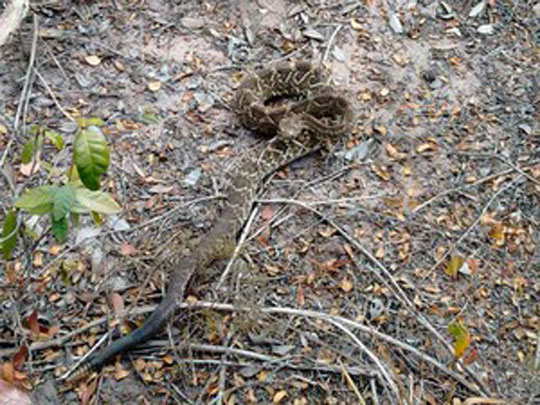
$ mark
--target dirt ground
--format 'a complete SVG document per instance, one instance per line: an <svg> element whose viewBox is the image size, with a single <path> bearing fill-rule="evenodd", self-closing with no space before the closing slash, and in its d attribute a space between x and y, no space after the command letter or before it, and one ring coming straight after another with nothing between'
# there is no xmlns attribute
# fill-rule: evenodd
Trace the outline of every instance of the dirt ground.
<svg viewBox="0 0 540 405"><path fill-rule="evenodd" d="M27 187L64 182L77 127L72 118L101 117L111 150L111 165L103 186L124 209L98 226L85 215L63 245L55 243L46 217L35 220L20 212L23 227L11 261L0 261L0 350L3 379L28 392L38 404L240 404L244 403L341 404L540 404L539 295L540 291L538 238L540 177L538 106L538 54L540 7L530 0L443 1L389 0L86 1L53 0L32 2L31 13L0 54L1 219ZM94 346L138 325L161 298L168 271L159 264L175 243L202 235L215 218L224 172L236 158L255 149L254 134L240 125L229 104L244 74L276 61L306 59L329 68L337 89L350 99L355 113L353 130L324 156L310 156L277 173L265 187L238 256L229 263L218 263L193 277L186 300L195 304L182 312L160 336L83 381L70 385L57 380ZM67 146L61 151L45 141L37 170L32 175L21 168L22 149L34 124L60 132ZM122 323L114 315L124 308L132 313ZM455 342L464 351L457 362ZM36 320L42 333L32 333ZM460 325L457 336L450 325Z"/></svg>

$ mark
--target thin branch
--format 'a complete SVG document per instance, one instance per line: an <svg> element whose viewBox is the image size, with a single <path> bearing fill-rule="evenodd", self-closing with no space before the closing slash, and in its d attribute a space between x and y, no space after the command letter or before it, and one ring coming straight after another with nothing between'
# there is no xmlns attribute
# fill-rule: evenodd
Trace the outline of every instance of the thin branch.
<svg viewBox="0 0 540 405"><path fill-rule="evenodd" d="M444 262L447 258L457 247L470 233L477 225L485 214L492 203L497 199L497 197L524 176L520 174L505 186L500 188L490 199L485 205L480 213L475 220L466 230L460 237L445 253L431 268L424 276L424 279L430 275L438 266Z"/></svg>
<svg viewBox="0 0 540 405"><path fill-rule="evenodd" d="M284 307L265 307L256 309L265 314L283 314L320 319L325 321L332 320L343 324L400 348L410 353L441 371L456 380L472 392L476 394L482 394L481 388L468 380L462 375L448 368L436 359L420 351L416 348L393 337L385 334L361 323L339 316L331 315L321 312ZM29 348L30 351L45 349L64 345L69 339L83 331L107 322L108 317L102 317L63 337L49 341L32 343ZM186 310L191 309L208 309L235 312L233 311L251 312L255 311L253 307L237 307L233 305L220 303L199 301L191 303L181 303L177 308ZM155 310L156 306L145 306L131 311L126 310L119 313L118 316L121 317L129 313L133 315L140 315L149 313ZM1 355L6 357L16 353L18 349L9 349L2 351Z"/></svg>
<svg viewBox="0 0 540 405"><path fill-rule="evenodd" d="M24 108L27 104L27 102L31 84L32 73L34 72L34 67L37 47L38 35L38 20L36 14L33 14L33 34L31 50L30 57L26 73L22 92L21 93L14 122L14 133L17 134L19 130L19 125L22 113ZM18 135L14 135L15 137Z"/></svg>
<svg viewBox="0 0 540 405"><path fill-rule="evenodd" d="M311 207L294 200L282 199L272 199L263 201L267 202L282 203L298 205L312 212L336 229L337 232L372 262L379 271L371 267L368 267L378 279L386 286L395 292L397 297L404 305L418 320L426 328L438 339L449 354L453 356L453 347L434 327L422 314L418 312L409 297L399 285L388 269L384 265L353 237L340 226L319 211ZM489 389L473 371L461 362L460 363L466 371L476 382L482 389L483 393L489 395Z"/></svg>

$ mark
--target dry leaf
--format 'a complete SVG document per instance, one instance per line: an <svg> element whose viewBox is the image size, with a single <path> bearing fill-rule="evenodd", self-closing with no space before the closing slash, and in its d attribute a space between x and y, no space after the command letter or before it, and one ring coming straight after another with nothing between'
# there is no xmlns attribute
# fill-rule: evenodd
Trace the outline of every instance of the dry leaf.
<svg viewBox="0 0 540 405"><path fill-rule="evenodd" d="M86 57L85 56L85 60L89 65L93 66L96 66L100 64L101 63L101 59L96 55L90 55Z"/></svg>
<svg viewBox="0 0 540 405"><path fill-rule="evenodd" d="M10 362L4 362L2 368L2 379L8 382L9 383L13 383L14 381L14 371L13 364ZM0 382L2 381L1 379Z"/></svg>
<svg viewBox="0 0 540 405"><path fill-rule="evenodd" d="M344 277L346 278L342 279L340 287L345 293L349 293L352 289L353 288L353 284L349 278L348 277Z"/></svg>
<svg viewBox="0 0 540 405"><path fill-rule="evenodd" d="M494 239L494 244L499 247L503 246L505 242L505 228L502 222L497 222L492 225L490 232L490 237Z"/></svg>
<svg viewBox="0 0 540 405"><path fill-rule="evenodd" d="M123 64L119 60L115 59L114 61L113 59L113 64L117 70L121 72L125 71L125 68Z"/></svg>
<svg viewBox="0 0 540 405"><path fill-rule="evenodd" d="M465 261L461 256L457 255L453 255L448 263L445 269L445 273L455 279L457 278L458 272L464 263Z"/></svg>
<svg viewBox="0 0 540 405"><path fill-rule="evenodd" d="M29 317L27 321L28 327L33 333L35 337L38 337L40 333L40 329L38 319L38 314L36 310L34 310Z"/></svg>
<svg viewBox="0 0 540 405"><path fill-rule="evenodd" d="M19 168L20 173L24 175L26 177L28 177L34 174L39 171L40 165L40 161L38 158L37 162L35 159L30 162L26 164L21 164Z"/></svg>
<svg viewBox="0 0 540 405"><path fill-rule="evenodd" d="M161 87L162 83L159 81L153 81L148 83L148 89L153 92L157 92Z"/></svg>
<svg viewBox="0 0 540 405"><path fill-rule="evenodd" d="M130 374L129 370L123 369L119 369L115 371L114 376L115 380L119 381L125 378Z"/></svg>
<svg viewBox="0 0 540 405"><path fill-rule="evenodd" d="M21 370L27 357L28 353L28 349L26 345L22 345L19 349L13 358L13 366L15 370Z"/></svg>
<svg viewBox="0 0 540 405"><path fill-rule="evenodd" d="M453 322L449 325L448 330L450 334L454 337L454 355L457 360L462 357L470 344L470 334L464 323L462 319L458 318Z"/></svg>
<svg viewBox="0 0 540 405"><path fill-rule="evenodd" d="M121 245L120 251L122 255L127 256L134 256L137 251L137 249L132 245L125 242L124 241Z"/></svg>
<svg viewBox="0 0 540 405"><path fill-rule="evenodd" d="M124 303L122 296L117 293L112 293L110 299L111 306L113 310L113 312L117 315L123 312L125 308Z"/></svg>
<svg viewBox="0 0 540 405"><path fill-rule="evenodd" d="M416 148L416 152L418 153L433 152L437 150L438 146L435 142L431 141L429 142L427 142L420 145Z"/></svg>
<svg viewBox="0 0 540 405"><path fill-rule="evenodd" d="M381 165L376 165L376 164L372 166L372 169L376 175L384 181L389 181L391 178L390 174L387 169L387 168Z"/></svg>
<svg viewBox="0 0 540 405"><path fill-rule="evenodd" d="M395 159L402 159L406 157L406 154L402 152L401 152L393 145L389 143L387 143L386 145L385 143L385 148L389 156Z"/></svg>
<svg viewBox="0 0 540 405"><path fill-rule="evenodd" d="M274 210L270 205L266 205L263 209L261 213L261 219L266 222L267 221L268 221L272 218L274 214Z"/></svg>
<svg viewBox="0 0 540 405"><path fill-rule="evenodd" d="M352 29L357 31L362 30L362 24L355 19L356 18L351 18L350 23Z"/></svg>
<svg viewBox="0 0 540 405"><path fill-rule="evenodd" d="M82 392L81 401L81 405L87 405L89 402L91 398L97 387L97 379L94 379L89 385L85 387L85 388Z"/></svg>
<svg viewBox="0 0 540 405"><path fill-rule="evenodd" d="M478 360L479 358L478 350L474 348L473 348L464 359L464 363L467 365L469 365Z"/></svg>
<svg viewBox="0 0 540 405"><path fill-rule="evenodd" d="M273 403L276 404L288 396L287 392L285 390L281 390L274 395L273 399Z"/></svg>
<svg viewBox="0 0 540 405"><path fill-rule="evenodd" d="M319 230L319 234L325 238L328 238L335 234L336 230L335 228L331 227L326 227L326 228L320 231Z"/></svg>

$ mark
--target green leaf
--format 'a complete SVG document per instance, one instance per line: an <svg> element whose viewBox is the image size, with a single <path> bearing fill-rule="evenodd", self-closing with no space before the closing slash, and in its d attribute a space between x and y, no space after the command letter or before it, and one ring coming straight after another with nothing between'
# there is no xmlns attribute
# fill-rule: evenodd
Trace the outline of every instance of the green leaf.
<svg viewBox="0 0 540 405"><path fill-rule="evenodd" d="M55 131L46 130L44 133L45 137L56 147L58 151L62 150L64 146L64 140L61 134Z"/></svg>
<svg viewBox="0 0 540 405"><path fill-rule="evenodd" d="M23 164L27 164L31 162L34 158L38 152L42 145L43 141L41 136L34 136L24 144L22 152L21 161Z"/></svg>
<svg viewBox="0 0 540 405"><path fill-rule="evenodd" d="M160 118L158 114L150 109L145 109L141 117L141 121L147 125L156 123L160 121Z"/></svg>
<svg viewBox="0 0 540 405"><path fill-rule="evenodd" d="M102 127L105 125L103 120L99 118L95 117L90 117L92 118L81 118L77 119L77 121L78 125L82 128L87 128L91 126Z"/></svg>
<svg viewBox="0 0 540 405"><path fill-rule="evenodd" d="M16 245L18 234L18 232L15 232L17 225L17 215L15 210L10 210L7 214L5 218L2 235L3 239L2 247L4 259L9 260L12 252Z"/></svg>
<svg viewBox="0 0 540 405"><path fill-rule="evenodd" d="M32 125L29 131L30 134L33 135L38 135L41 130L41 129L40 125L36 124Z"/></svg>
<svg viewBox="0 0 540 405"><path fill-rule="evenodd" d="M67 217L64 217L58 220L55 220L53 216L52 221L52 231L55 238L58 242L62 243L67 239L68 229L68 222Z"/></svg>
<svg viewBox="0 0 540 405"><path fill-rule="evenodd" d="M95 224L99 226L103 225L104 220L101 214L95 211L91 211L91 215L93 219Z"/></svg>
<svg viewBox="0 0 540 405"><path fill-rule="evenodd" d="M60 187L54 196L53 209L53 219L58 222L61 218L65 218L71 211L75 201L75 190L70 184Z"/></svg>
<svg viewBox="0 0 540 405"><path fill-rule="evenodd" d="M120 212L121 208L108 193L98 191L94 191L82 188L75 189L76 202L80 204L86 210L82 211L78 211L79 208L76 203L73 208L73 212L77 212L79 213L91 211L97 212L103 214L114 214Z"/></svg>
<svg viewBox="0 0 540 405"><path fill-rule="evenodd" d="M110 157L108 148L105 137L99 128L95 127L91 127L83 130L77 135L74 147L74 160L81 180L85 186L91 190L95 190L99 189L100 181L100 176L107 171Z"/></svg>
<svg viewBox="0 0 540 405"><path fill-rule="evenodd" d="M448 330L450 334L454 337L454 355L456 359L462 357L470 344L470 334L467 328L462 319L458 318L448 326Z"/></svg>
<svg viewBox="0 0 540 405"><path fill-rule="evenodd" d="M42 215L53 211L54 195L58 190L58 186L46 185L38 187L29 190L20 197L19 197L15 203L15 207L25 210L32 214Z"/></svg>
<svg viewBox="0 0 540 405"><path fill-rule="evenodd" d="M31 162L34 156L35 138L32 138L26 142L23 147L21 159L22 164L27 164Z"/></svg>
<svg viewBox="0 0 540 405"><path fill-rule="evenodd" d="M75 227L77 227L79 226L80 218L80 214L76 212L73 211L73 207L72 209L71 216L71 220Z"/></svg>

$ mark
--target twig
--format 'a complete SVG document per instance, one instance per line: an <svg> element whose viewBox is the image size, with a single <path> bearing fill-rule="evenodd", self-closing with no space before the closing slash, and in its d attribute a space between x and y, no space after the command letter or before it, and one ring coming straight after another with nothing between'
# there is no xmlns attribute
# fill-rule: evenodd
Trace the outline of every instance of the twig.
<svg viewBox="0 0 540 405"><path fill-rule="evenodd" d="M388 384L391 388L395 397L399 400L400 396L399 391L393 379L386 368L378 358L347 328L340 323L332 319L326 319L326 321L330 323L339 329L347 335L348 335L351 340L372 360L379 369L382 375Z"/></svg>
<svg viewBox="0 0 540 405"><path fill-rule="evenodd" d="M222 273L216 286L217 292L223 288L223 284L228 276L238 255L243 246L246 239L250 231L251 226L254 220L258 213L258 209L254 208L251 212L249 217L236 244L233 254L229 260L226 267Z"/></svg>
<svg viewBox="0 0 540 405"><path fill-rule="evenodd" d="M345 366L343 365L341 361L339 361L340 366L342 370L343 375L345 378L347 382L355 394L359 401L360 405L366 405L366 403L363 397L358 388L351 377L347 371Z"/></svg>
<svg viewBox="0 0 540 405"><path fill-rule="evenodd" d="M502 187L495 193L493 195L483 208L482 210L475 220L466 230L461 236L430 269L423 277L423 280L430 275L438 266L444 262L447 258L457 247L470 233L476 226L480 221L486 212L489 207L501 193L507 189L524 176L520 174L509 183L503 187Z"/></svg>
<svg viewBox="0 0 540 405"><path fill-rule="evenodd" d="M339 24L333 32L328 41L321 63L325 63L328 58L328 57L332 44L334 41L337 34L341 29L343 26L343 24Z"/></svg>
<svg viewBox="0 0 540 405"><path fill-rule="evenodd" d="M19 124L23 109L27 105L28 95L30 89L32 73L33 73L37 47L38 33L38 20L36 14L33 14L33 27L34 29L32 43L30 57L27 69L25 76L25 79L18 106L14 121L14 135L17 140L17 134L19 130Z"/></svg>
<svg viewBox="0 0 540 405"><path fill-rule="evenodd" d="M62 107L51 88L49 86L46 81L36 68L35 73L40 80L47 91L53 100L55 104L65 117L69 119L70 121L75 122L75 119Z"/></svg>
<svg viewBox="0 0 540 405"><path fill-rule="evenodd" d="M337 232L372 262L379 271L369 267L375 276L386 286L395 292L398 298L411 313L415 315L419 322L425 327L441 342L448 353L453 356L453 347L433 326L426 318L415 309L414 305L387 268L354 238L350 235L340 226L330 219L325 216L319 211L309 206L294 200L282 199L273 199L264 201L268 202L272 202L298 205L310 211L326 221L330 225L335 228ZM489 390L483 383L480 378L473 373L470 368L460 362L460 363L466 371L477 383L482 389L484 394L489 394Z"/></svg>
<svg viewBox="0 0 540 405"><path fill-rule="evenodd" d="M314 365L304 364L300 364L285 361L286 359L267 355L247 350L215 345L193 343L184 345L188 350L201 352L233 355L263 362L270 364L278 364L282 367L301 371L308 370L313 370L321 372L342 373L344 367L350 375L361 375L369 377L378 377L379 373L375 371L372 367L361 367L355 366L351 367L345 366L333 366L321 361L315 361ZM170 342L167 340L153 340L148 343L148 346L156 347L170 347ZM215 360L214 364L221 365L224 360ZM229 361L224 362L228 365L235 365ZM194 360L185 360L186 363ZM247 366L251 364L244 364L241 366Z"/></svg>
<svg viewBox="0 0 540 405"><path fill-rule="evenodd" d="M29 8L29 0L13 0L10 2L8 2L3 12L0 16L0 25L2 28L0 31L0 48L6 42L10 34L19 26L21 21L23 20L27 13Z"/></svg>
<svg viewBox="0 0 540 405"><path fill-rule="evenodd" d="M398 347L410 353L429 364L440 370L460 383L472 392L478 394L482 394L481 388L465 379L462 375L451 370L434 358L403 342L393 337L358 322L342 317L328 314L321 312L284 307L265 307L257 309L262 313L267 314L283 314L308 317L326 321L330 319L352 328L373 336L388 343ZM29 350L41 350L52 347L64 345L68 340L82 330L86 330L107 322L108 317L103 317L92 322L80 329L70 333L62 338L44 342L37 342L30 345ZM239 307L229 304L199 301L191 303L183 303L179 305L179 309L208 309L226 311L232 311L253 312L253 307ZM135 315L139 315L146 314L153 311L158 306L146 306L130 311L126 310L119 313L119 317L124 316L128 313ZM8 356L15 353L18 349L9 349L2 352L2 356Z"/></svg>
<svg viewBox="0 0 540 405"><path fill-rule="evenodd" d="M93 353L101 346L108 337L110 333L105 333L93 347L83 356L76 362L76 364L63 375L58 379L63 380L64 380L68 378L71 373L76 369Z"/></svg>
<svg viewBox="0 0 540 405"><path fill-rule="evenodd" d="M410 213L415 213L424 208L432 202L445 196L469 188L474 187L502 176L508 175L516 171L515 167L507 170L487 176L473 183L460 186L453 189L447 190L436 195L414 208ZM534 166L540 163L540 161L534 161L529 164L525 166L520 168L521 171L525 171L530 169Z"/></svg>

